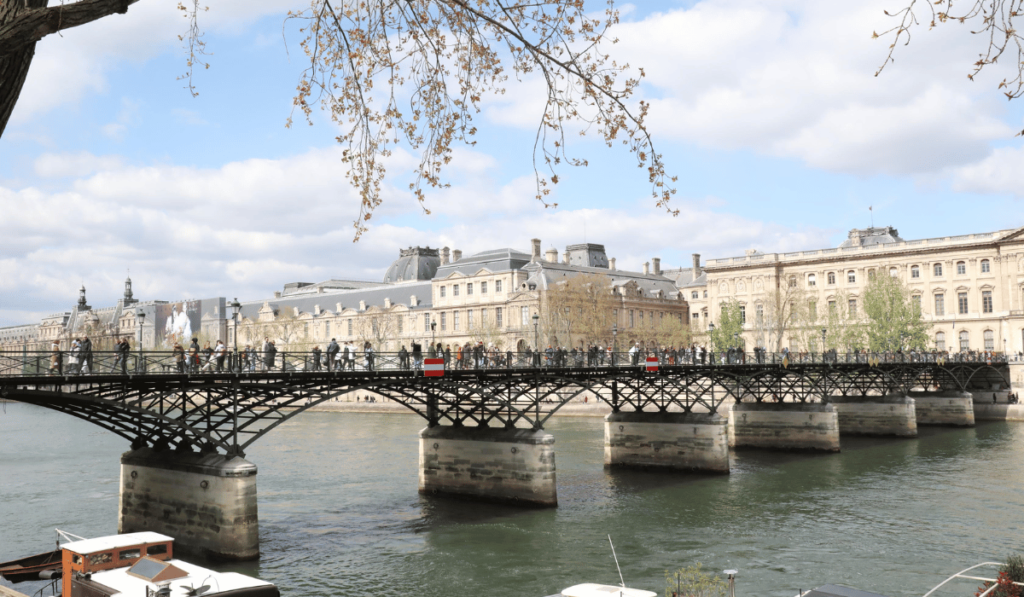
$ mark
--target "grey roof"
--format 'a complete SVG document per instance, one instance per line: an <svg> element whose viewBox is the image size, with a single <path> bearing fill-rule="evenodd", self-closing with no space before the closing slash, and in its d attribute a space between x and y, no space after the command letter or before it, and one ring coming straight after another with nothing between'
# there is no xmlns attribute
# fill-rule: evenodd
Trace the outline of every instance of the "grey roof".
<svg viewBox="0 0 1024 597"><path fill-rule="evenodd" d="M377 284L372 287L314 294L306 294L242 302L241 316L255 321L264 303L268 303L273 309L288 308L298 308L300 313L305 312L313 313L315 306L319 305L322 310L335 313L337 303L341 303L343 309L358 309L360 301L364 301L367 307L384 305L385 299L389 299L393 305L409 305L411 296L416 295L418 304L415 308L429 308L432 304L432 285L430 280L387 284Z"/></svg>
<svg viewBox="0 0 1024 597"><path fill-rule="evenodd" d="M331 279L326 281L317 283L295 282L286 284L283 289L283 296L310 294L315 294L326 291L333 290L348 290L373 287L377 286L381 283L375 282Z"/></svg>
<svg viewBox="0 0 1024 597"><path fill-rule="evenodd" d="M884 227L871 227L864 229L852 229L848 235L848 239L841 244L839 248L844 248L862 246L869 246L894 243L904 241L898 235L898 231L889 225Z"/></svg>
<svg viewBox="0 0 1024 597"><path fill-rule="evenodd" d="M441 266L436 271L436 278L445 278L456 272L466 275L472 275L483 269L493 272L498 272L522 269L529 263L531 258L529 254L509 248L505 248L481 252Z"/></svg>
<svg viewBox="0 0 1024 597"><path fill-rule="evenodd" d="M662 270L662 275L672 280L677 287L682 288L706 286L707 282L707 273L702 267L699 275L694 280L693 272L693 268L678 268L680 269Z"/></svg>
<svg viewBox="0 0 1024 597"><path fill-rule="evenodd" d="M390 265L383 279L383 283L391 283L414 280L429 280L434 277L441 263L439 251L435 249L416 247L411 247L407 249L401 249L399 258Z"/></svg>
<svg viewBox="0 0 1024 597"><path fill-rule="evenodd" d="M614 287L620 287L632 281L643 291L645 296L652 296L659 290L664 298L675 298L679 292L672 280L662 275L646 274L621 270L610 270L606 268L584 267L569 264L542 261L526 265L522 269L529 273L527 284L534 284L538 289L547 290L563 279L584 273L608 275Z"/></svg>

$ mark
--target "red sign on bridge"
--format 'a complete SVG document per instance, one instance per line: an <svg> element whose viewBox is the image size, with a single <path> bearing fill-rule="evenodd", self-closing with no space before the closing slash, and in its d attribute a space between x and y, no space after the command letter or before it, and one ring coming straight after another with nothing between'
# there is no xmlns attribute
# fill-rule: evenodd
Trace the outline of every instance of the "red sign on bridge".
<svg viewBox="0 0 1024 597"><path fill-rule="evenodd" d="M659 366L658 362L658 358L654 356L648 356L646 359L646 372L657 372Z"/></svg>
<svg viewBox="0 0 1024 597"><path fill-rule="evenodd" d="M430 377L440 377L444 375L444 358L425 358L423 367L425 376Z"/></svg>

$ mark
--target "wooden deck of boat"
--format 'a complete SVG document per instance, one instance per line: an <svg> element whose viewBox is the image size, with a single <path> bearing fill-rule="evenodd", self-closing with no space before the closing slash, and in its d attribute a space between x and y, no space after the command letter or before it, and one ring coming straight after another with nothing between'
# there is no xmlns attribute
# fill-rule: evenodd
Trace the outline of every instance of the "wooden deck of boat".
<svg viewBox="0 0 1024 597"><path fill-rule="evenodd" d="M0 585L0 597L29 597L24 594L7 587Z"/></svg>

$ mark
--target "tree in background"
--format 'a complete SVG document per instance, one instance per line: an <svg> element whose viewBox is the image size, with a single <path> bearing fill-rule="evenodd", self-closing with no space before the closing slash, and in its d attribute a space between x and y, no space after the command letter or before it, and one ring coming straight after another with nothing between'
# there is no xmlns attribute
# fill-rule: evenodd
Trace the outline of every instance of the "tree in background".
<svg viewBox="0 0 1024 597"><path fill-rule="evenodd" d="M545 332L544 337L557 336L559 344L568 349L607 342L614 320L613 314L618 302L613 291L611 278L605 274L595 274L581 273L558 282L544 294L545 303L542 315Z"/></svg>
<svg viewBox="0 0 1024 597"><path fill-rule="evenodd" d="M827 331L825 346L826 350L833 350L844 353L854 352L865 347L864 325L858 311L850 311L850 297L845 291L841 291L828 300L826 307L826 313L824 326Z"/></svg>
<svg viewBox="0 0 1024 597"><path fill-rule="evenodd" d="M711 345L710 350L719 351L738 346L742 341L743 324L741 311L739 302L733 298L720 304L721 309L719 320L715 325L715 329L711 334ZM741 336L737 342L737 335Z"/></svg>
<svg viewBox="0 0 1024 597"><path fill-rule="evenodd" d="M869 348L873 351L891 351L915 349L924 350L929 340L927 332L930 326L922 320L920 306L912 300L909 290L902 281L894 276L879 274L870 279L864 295L864 309L867 321L866 331Z"/></svg>
<svg viewBox="0 0 1024 597"><path fill-rule="evenodd" d="M698 562L697 564L682 568L674 572L666 572L666 597L727 597L729 586L725 580L714 574L703 571L702 564Z"/></svg>
<svg viewBox="0 0 1024 597"><path fill-rule="evenodd" d="M582 0L538 0L526 3L510 0L383 0L372 2L313 0L287 16L302 23L302 47L309 62L293 102L311 125L313 108L319 104L342 130L335 139L345 148L341 166L362 200L354 226L357 241L380 203L386 160L401 141L420 155L410 187L427 214L423 187L448 187L441 173L453 157L453 145L473 145L477 129L473 121L485 97L504 95L510 74L518 81L537 75L546 85L545 103L533 146L536 196L545 206L560 165L585 166L587 161L567 153L566 129L583 134L594 130L607 145L626 144L646 173L656 205L677 216L668 203L675 190L645 124L650 103L632 98L645 72L630 73L628 64L612 59L605 47L616 40L608 36L609 29L620 21L612 0L600 11L589 12ZM137 0L78 0L47 8L48 0L6 0L0 4L0 110L0 136L18 100L38 41L49 35L128 10ZM196 0L183 0L177 5L189 22L181 38L187 45L187 87L194 96L193 68L209 68L198 19L206 9Z"/></svg>
<svg viewBox="0 0 1024 597"><path fill-rule="evenodd" d="M775 288L767 293L762 304L763 315L755 320L756 328L766 349L771 352L779 352L783 347L787 333L793 328L807 321L808 294L799 286L798 281L792 277L788 279L779 279Z"/></svg>

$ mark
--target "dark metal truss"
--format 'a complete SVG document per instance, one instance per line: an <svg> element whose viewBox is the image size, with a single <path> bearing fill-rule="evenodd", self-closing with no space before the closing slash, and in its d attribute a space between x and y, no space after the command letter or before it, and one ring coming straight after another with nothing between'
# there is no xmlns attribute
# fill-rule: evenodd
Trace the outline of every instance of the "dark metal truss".
<svg viewBox="0 0 1024 597"><path fill-rule="evenodd" d="M62 412L96 424L129 440L133 446L242 455L251 444L278 425L312 407L351 392L370 392L397 402L425 418L430 425L542 428L551 415L571 400L585 393L610 405L615 412L716 412L725 403L736 401L828 401L830 396L884 395L919 390L952 390L987 389L1009 385L1006 364L966 363L803 364L797 365L663 366L653 374L636 367L504 369L446 371L444 377L428 378L415 371L220 374L197 376L111 376L77 377L55 386L52 378L0 378L0 396Z"/></svg>

